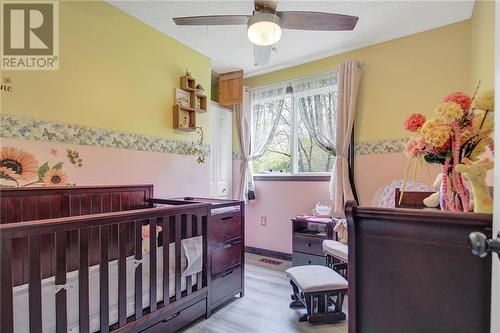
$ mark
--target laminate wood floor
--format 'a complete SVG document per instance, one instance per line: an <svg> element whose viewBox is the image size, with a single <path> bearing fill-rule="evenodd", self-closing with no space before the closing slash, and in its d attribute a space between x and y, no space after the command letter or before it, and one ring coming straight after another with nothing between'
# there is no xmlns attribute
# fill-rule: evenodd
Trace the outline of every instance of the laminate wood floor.
<svg viewBox="0 0 500 333"><path fill-rule="evenodd" d="M263 263L258 260L264 257L246 253L245 290L245 295L242 299L236 298L212 314L211 318L199 320L182 330L183 333L292 333L296 332L303 333L347 333L347 321L335 324L313 325L298 322L297 311L287 308L290 301L291 287L284 272L290 265L289 261L277 266ZM344 302L344 312L347 313L347 302Z"/></svg>

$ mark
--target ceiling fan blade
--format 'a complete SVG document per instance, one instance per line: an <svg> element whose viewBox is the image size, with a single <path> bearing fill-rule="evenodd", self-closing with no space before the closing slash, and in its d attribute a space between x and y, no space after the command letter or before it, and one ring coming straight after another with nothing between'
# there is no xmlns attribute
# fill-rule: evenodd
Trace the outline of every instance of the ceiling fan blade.
<svg viewBox="0 0 500 333"><path fill-rule="evenodd" d="M245 25L248 21L251 16L243 15L216 15L214 16L203 16L185 17L181 17L173 18L173 21L178 25Z"/></svg>
<svg viewBox="0 0 500 333"><path fill-rule="evenodd" d="M282 27L287 29L331 31L353 30L358 20L359 17L332 13L316 12L294 11L283 11L276 14L282 18Z"/></svg>
<svg viewBox="0 0 500 333"><path fill-rule="evenodd" d="M254 56L255 64L258 65L266 65L269 61L271 54L272 49L272 45L268 46L263 46L255 45L254 43Z"/></svg>
<svg viewBox="0 0 500 333"><path fill-rule="evenodd" d="M274 13L276 12L277 4L278 0L254 0L255 10L257 12L269 12Z"/></svg>

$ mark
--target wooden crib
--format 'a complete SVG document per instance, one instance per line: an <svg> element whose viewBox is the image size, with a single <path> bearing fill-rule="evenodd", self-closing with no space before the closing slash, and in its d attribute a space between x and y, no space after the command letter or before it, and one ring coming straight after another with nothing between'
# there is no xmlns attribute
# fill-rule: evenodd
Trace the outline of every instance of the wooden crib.
<svg viewBox="0 0 500 333"><path fill-rule="evenodd" d="M54 332L70 332L69 314L77 311L77 324L72 328L81 332L109 331L126 332L173 332L207 313L207 220L210 205L201 203L176 206L154 206L150 203L153 195L153 185L124 186L6 189L1 191L0 258L0 329L2 333L22 331L15 327L15 318L27 317L29 332L51 331L43 325L48 325L42 298L49 283L54 292L51 302L55 302ZM182 241L196 236L202 236L203 257L202 271L187 277L182 276L183 255ZM27 289L28 309L16 309L18 291ZM143 257L144 227L149 231L148 251ZM113 312L114 300L110 299L110 291L117 286L117 311ZM93 283L88 282L95 277L99 284L98 296L93 299L91 295L97 292ZM68 280L77 275L76 289L70 289ZM77 304L70 303L68 296L72 292L77 293ZM90 311L95 303L100 304L96 319ZM111 273L117 271L116 280L110 280ZM173 263L171 251L175 253ZM143 290L148 283L147 293Z"/></svg>

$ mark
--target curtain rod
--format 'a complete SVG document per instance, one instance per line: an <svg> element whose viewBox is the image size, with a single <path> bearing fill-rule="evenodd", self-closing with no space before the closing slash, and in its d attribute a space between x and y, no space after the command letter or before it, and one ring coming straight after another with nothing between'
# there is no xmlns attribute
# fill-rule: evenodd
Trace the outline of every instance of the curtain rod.
<svg viewBox="0 0 500 333"><path fill-rule="evenodd" d="M302 79L314 76L320 74L325 74L332 73L337 71L337 68L331 70L320 72L312 73L305 75L294 77L290 79L279 81L274 82L269 84L253 87L245 87L245 91L250 91L256 89L264 88L272 86L281 84L286 83L290 84L293 81Z"/></svg>
<svg viewBox="0 0 500 333"><path fill-rule="evenodd" d="M331 72L335 72L338 70L338 66L334 69L329 70L322 72L317 72L295 77L287 80L277 81L269 84L253 87L245 87L245 91L249 91L260 88L264 88L285 83L286 82L291 83L291 81L303 79L309 77L320 74L327 74ZM358 65L362 68L365 64L366 63L364 61L358 61Z"/></svg>

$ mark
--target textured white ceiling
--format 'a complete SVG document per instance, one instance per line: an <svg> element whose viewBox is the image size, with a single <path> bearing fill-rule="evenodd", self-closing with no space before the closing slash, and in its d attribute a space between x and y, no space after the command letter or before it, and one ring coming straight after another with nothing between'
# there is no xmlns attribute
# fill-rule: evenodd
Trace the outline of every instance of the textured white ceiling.
<svg viewBox="0 0 500 333"><path fill-rule="evenodd" d="M420 0L408 1L342 1L338 0L320 1L307 1L279 0L278 10L315 11L329 12L359 16L359 21L353 32L335 32L284 30L281 40L275 45L277 50L272 53L269 63L264 66L254 66L253 47L246 35L246 26L192 26L177 26L172 22L172 17L183 16L237 14L251 14L253 10L253 1L242 0L236 1L221 0L175 1L168 0L158 1L137 0L131 1L121 1L107 0L110 4L182 43L211 58L214 71L221 72L244 68L246 76L251 76L336 54L465 20L470 18L475 0L457 1L424 1Z"/></svg>

